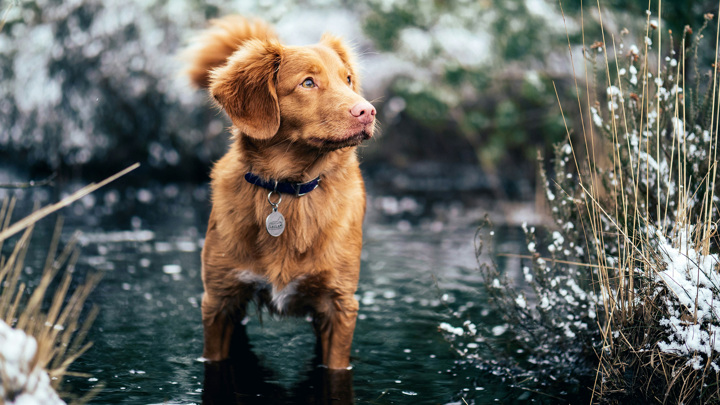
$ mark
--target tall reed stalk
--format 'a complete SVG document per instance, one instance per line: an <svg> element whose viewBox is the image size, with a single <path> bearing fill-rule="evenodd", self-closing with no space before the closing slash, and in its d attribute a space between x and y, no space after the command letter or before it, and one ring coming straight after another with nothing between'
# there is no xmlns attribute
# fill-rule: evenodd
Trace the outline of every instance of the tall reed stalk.
<svg viewBox="0 0 720 405"><path fill-rule="evenodd" d="M661 1L649 3L641 46L634 45L626 30L619 37L606 33L603 21L607 16L598 0L596 10L601 35L591 47L585 43L585 17L581 14L584 62L582 68L571 61L575 77L586 77L584 90L576 81L577 102L581 112L580 124L572 128L566 123L567 140L556 147L552 180L543 170L541 174L555 226L544 240L536 236L533 227L524 226L531 255L522 273L528 286L520 286L505 279L496 266L481 265L489 296L504 316L515 346L525 355L505 354L516 375L546 376L555 379L590 381L590 402L623 403L633 399L664 403L720 403L720 278L717 233L717 157L720 110L717 59L720 22L707 13L705 24L695 33L687 26L676 44L675 33L663 30ZM703 66L703 44L714 39L715 65ZM485 361L481 353L464 350L463 355ZM473 328L464 327L465 338L476 339ZM714 26L717 32L705 39L703 34Z"/></svg>
<svg viewBox="0 0 720 405"><path fill-rule="evenodd" d="M597 85L606 88L607 108L604 113L584 110L606 140L605 146L610 152L610 166L600 164L593 155L588 154L588 170L580 170L577 156L573 153L579 188L556 179L554 189L583 202L577 205L589 251L582 263L594 265L593 290L598 294L600 343L593 394L605 399L633 395L639 390L645 398L667 402L720 401L717 384L719 367L716 361L719 353L714 344L720 323L719 313L712 302L700 302L720 296L716 255L711 254L716 227L717 209L715 205L718 119L718 92L717 69L713 69L702 81L697 53L702 35L713 16L706 14L706 23L692 40L690 28L683 32L679 46L682 56L675 55L672 33L663 33L661 19L651 20L652 11L648 9L643 51L618 45L613 35L611 44L606 42L601 6L598 1L599 21L603 39L600 52L588 56L595 62L602 59L604 74L599 75ZM688 64L695 67L696 84L694 88L685 84ZM671 41L667 51L662 49L664 34ZM663 3L659 0L655 9L660 16ZM559 169L556 176L568 176L567 170ZM575 150L568 128L568 145ZM715 56L718 50L718 38L715 34ZM582 132L585 136L589 129L582 125ZM655 67L651 62L653 57L658 58ZM702 102L696 97L705 94Z"/></svg>

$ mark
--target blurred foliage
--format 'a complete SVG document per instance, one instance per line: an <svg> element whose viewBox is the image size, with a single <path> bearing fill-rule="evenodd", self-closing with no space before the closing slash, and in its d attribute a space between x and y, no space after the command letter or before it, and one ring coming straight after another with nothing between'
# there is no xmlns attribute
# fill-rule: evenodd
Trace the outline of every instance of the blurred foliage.
<svg viewBox="0 0 720 405"><path fill-rule="evenodd" d="M14 163L27 168L65 172L62 168L72 167L74 173L85 171L112 172L138 160L154 172L185 179L204 179L212 161L225 151L227 140L222 135L230 122L210 106L205 92L191 89L181 73L184 67L177 55L194 31L206 26L208 19L233 12L264 14L271 20L289 1L266 4L230 3L220 0L203 2L195 0L128 2L114 0L38 0L36 1L3 1L3 10L9 7L6 24L0 36L0 161Z"/></svg>
<svg viewBox="0 0 720 405"><path fill-rule="evenodd" d="M520 172L531 172L537 149L549 151L551 145L565 136L564 128L557 115L557 104L551 80L563 81L564 77L554 77L545 71L547 55L561 50L567 39L559 10L553 3L542 0L495 0L442 2L427 0L380 1L374 0L365 10L367 16L363 25L365 32L381 50L393 53L414 67L402 73L388 88L389 98L400 97L404 110L387 112L390 118L385 120L387 138L385 142L393 143L393 134L403 133L408 120L418 121L427 130L414 134L418 142L426 142L426 138L456 136L464 139L465 147L474 150L474 159L488 171L495 172L500 166L515 163ZM393 156L383 156L383 160L413 161L413 156L397 157L404 149L391 147ZM430 155L423 158L446 160L456 158Z"/></svg>
<svg viewBox="0 0 720 405"><path fill-rule="evenodd" d="M27 166L58 170L65 166L82 167L87 165L110 171L136 161L146 162L155 167L172 167L184 174L197 160L208 162L212 153L199 131L219 132L224 124L210 111L196 108L203 103L202 97L179 92L177 61L171 57L181 42L182 30L190 24L203 22L210 7L197 2L186 2L179 11L154 2L132 5L117 1L88 0L77 2L42 0L18 2L10 11L8 20L0 40L0 120L3 124L0 137L4 161L18 159ZM189 156L183 166L179 161Z"/></svg>
<svg viewBox="0 0 720 405"><path fill-rule="evenodd" d="M210 163L225 151L227 119L211 107L204 92L189 89L181 77L182 63L175 57L187 39L211 18L231 13L256 15L277 24L284 22L299 36L339 15L362 31L368 38L351 38L375 67L363 83L375 85L384 137L363 150L364 160L369 164L389 162L398 167L425 160L480 164L489 172L533 177L537 149L550 154L550 145L566 137L553 83L556 87L570 125L577 117L573 73L567 54L567 35L577 52L582 40L579 22L579 0L565 4L566 25L557 3L549 0L374 0L358 3L321 0L239 1L155 0L130 4L116 0L84 0L68 2L57 0L17 1L0 36L0 160L52 170L68 167L112 171L136 160L176 177L205 178ZM645 19L622 19L626 13L617 10L644 6L610 0L602 2L608 14L606 30L616 35L627 24L645 25ZM710 3L693 0L682 14L683 1L665 1L663 14L673 27ZM588 44L602 39L593 4L585 4L585 39Z"/></svg>
<svg viewBox="0 0 720 405"><path fill-rule="evenodd" d="M398 75L388 90L390 97L399 97L403 101L387 104L404 106L402 111L389 111L387 143L393 144L393 134L403 133L408 120L418 121L426 130L413 134L420 143L434 137L456 137L464 139L466 147L475 150L475 158L487 171L512 176L518 173L534 173L534 159L539 149L545 155L552 155L552 145L566 138L565 126L557 104L562 104L569 129L579 118L574 77L577 73L579 91L584 93L587 76L592 94L599 77L591 61L588 65L589 75L585 76L581 50L583 46L603 49L602 40L610 42L610 60L616 58L610 41L618 41L617 58L623 58L634 43L641 48L648 21L657 20L659 2L651 2L650 17L645 13L648 3L628 3L617 0L599 1L603 11L603 31L597 9L598 2L574 0L566 4L542 0L494 0L443 2L428 0L374 0L366 10L365 32L381 50L393 53L414 67ZM689 1L662 1L663 42L670 39L667 28L674 30L676 40L680 37L686 24L702 25L702 13L718 8L709 1ZM412 161L412 156L401 156L403 148L389 147L383 160ZM572 47L576 66L570 64L567 45ZM629 36L624 28L641 35ZM610 71L617 71L612 61ZM448 157L434 156L442 161Z"/></svg>

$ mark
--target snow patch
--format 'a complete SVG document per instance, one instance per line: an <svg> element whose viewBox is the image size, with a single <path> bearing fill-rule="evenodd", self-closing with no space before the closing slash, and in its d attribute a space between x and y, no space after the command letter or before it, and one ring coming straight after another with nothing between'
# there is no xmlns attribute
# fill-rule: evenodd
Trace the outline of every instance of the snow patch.
<svg viewBox="0 0 720 405"><path fill-rule="evenodd" d="M17 404L46 404L50 405L59 404L65 404L51 386L49 377L46 371L37 365L34 360L37 354L37 342L32 336L26 335L23 331L14 329L0 319L0 402L8 405Z"/></svg>

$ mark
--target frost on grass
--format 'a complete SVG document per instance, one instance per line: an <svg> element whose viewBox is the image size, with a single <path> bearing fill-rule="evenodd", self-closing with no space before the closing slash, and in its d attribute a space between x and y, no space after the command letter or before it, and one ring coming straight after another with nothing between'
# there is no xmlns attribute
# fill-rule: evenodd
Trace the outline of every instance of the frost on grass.
<svg viewBox="0 0 720 405"><path fill-rule="evenodd" d="M461 356L466 360L477 361L500 375L520 376L524 379L531 375L536 382L538 377L555 378L560 375L567 381L579 382L578 377L592 370L591 365L587 360L592 351L576 342L584 341L598 333L594 326L597 320L597 307L602 303L601 299L592 289L585 271L577 266L557 263L552 259L579 260L577 246L568 235L575 235L578 231L576 227L568 227L563 220L564 232L554 231L546 238L537 239L536 228L523 225L529 251L535 254L535 258L522 268L523 278L528 284L529 288L519 288L490 266L481 268L487 281L487 293L498 316L484 319L482 323L486 327L476 327L476 320L465 320L462 325L457 325L460 320L445 322L439 328ZM491 359L487 357L487 344L512 341L513 353L506 353L507 357L494 352ZM565 212L563 202L568 197L560 193L553 193L559 201L559 213ZM568 156L566 147L558 150L564 156ZM539 253L549 253L551 257L541 258Z"/></svg>
<svg viewBox="0 0 720 405"><path fill-rule="evenodd" d="M37 343L35 339L21 331L12 328L0 320L0 403L9 404L45 404L49 405L60 404L65 404L51 386L49 377L46 371L37 365L35 360L37 349Z"/></svg>
<svg viewBox="0 0 720 405"><path fill-rule="evenodd" d="M582 150L586 146L566 143L556 146L551 180L547 177L541 160L541 177L553 221L552 229L538 233L523 223L527 241L527 258L522 264L522 279L509 281L494 265L481 265L492 307L501 317L503 333L498 345L520 348L516 353L506 350L492 358L464 346L462 353L504 375L577 381L582 378L600 401L624 403L633 397L654 401L661 397L667 403L720 403L720 393L715 384L720 377L720 264L716 239L720 185L714 165L715 132L707 128L714 120L717 103L712 84L712 72L701 72L711 83L700 80L693 84L678 81L678 61L669 56L664 66L646 69L639 47L647 50L648 42L640 46L630 45L630 53L618 55L619 74L600 78L599 99L586 109L587 124L595 127L608 153L606 162L573 162L569 152ZM491 342L496 336L492 329L471 339ZM697 42L687 42L686 55L694 55Z"/></svg>

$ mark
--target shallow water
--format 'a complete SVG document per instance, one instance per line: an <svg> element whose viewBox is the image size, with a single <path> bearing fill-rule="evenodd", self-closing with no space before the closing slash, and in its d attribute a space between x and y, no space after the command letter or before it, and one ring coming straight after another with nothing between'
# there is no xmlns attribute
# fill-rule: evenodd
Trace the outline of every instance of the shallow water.
<svg viewBox="0 0 720 405"><path fill-rule="evenodd" d="M101 309L88 337L95 345L72 366L73 371L90 374L90 378L69 378L67 387L72 391L87 391L99 384L105 385L92 403L199 403L220 396L214 403L224 403L222 385L228 380L246 394L234 397L239 403L319 403L325 389L323 371L314 366L314 338L308 319L275 319L265 314L262 324L252 315L247 325L250 344L238 365L226 364L208 369L198 359L202 352L200 250L209 208L205 186L171 186L104 190L64 210L66 241L72 230L81 230L82 253L78 274L97 268L105 275L88 302ZM441 322L463 323L451 314L462 307L462 319L471 319L483 327L492 328L502 321L489 310L480 288L482 283L474 254L473 239L477 225L486 211L472 196L448 200L421 194L398 196L371 190L365 230L360 283L356 294L361 306L353 345L352 372L340 377L341 397L354 397L355 403L398 404L426 404L463 403L461 397L472 403L546 401L547 397L511 387L508 382L470 364L464 364L437 328ZM522 252L522 233L517 227L500 225L496 230L496 245L504 252ZM38 250L28 265L40 265L54 222L46 219L38 228L31 248ZM44 189L19 193L25 207L33 200L48 202L59 197ZM512 260L499 262L515 273L520 265Z"/></svg>

